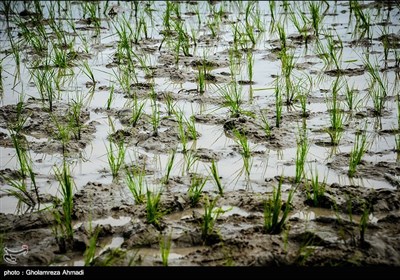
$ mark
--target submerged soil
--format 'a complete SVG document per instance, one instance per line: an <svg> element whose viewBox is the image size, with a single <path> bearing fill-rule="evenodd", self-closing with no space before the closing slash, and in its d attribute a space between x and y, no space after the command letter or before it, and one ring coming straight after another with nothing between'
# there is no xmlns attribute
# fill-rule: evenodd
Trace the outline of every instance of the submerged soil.
<svg viewBox="0 0 400 280"><path fill-rule="evenodd" d="M17 256L18 266L38 265L42 266L59 265L73 266L84 265L84 256L91 243L92 236L97 232L96 253L89 265L100 266L163 266L160 254L160 239L172 240L168 265L174 266L400 266L400 161L385 160L384 155L400 153L390 146L376 151L371 148L366 152L369 158L382 158L382 160L362 160L355 174L355 179L373 179L373 187L367 188L358 183L320 182L325 189L315 202L310 180L304 179L295 184L295 177L283 174L239 181L248 184L241 189L230 186L221 194L210 188L202 192L200 201L193 206L187 194L192 178L198 175L194 172L171 176L163 185L159 206L162 214L157 224L148 223L146 204L135 203L121 175L110 183L93 180L80 185L73 196L73 238L67 245L56 239L54 211L50 205L60 203L60 198L43 190L38 201L42 206L41 211L20 213L0 213L0 229L3 247L18 251L24 243L29 246L29 253ZM0 107L0 147L13 149L13 142L6 130L21 117L26 120L20 131L24 137L21 142L24 148L35 153L49 155L67 155L71 163L96 137L101 123L91 117L96 113L117 121L120 125L102 140L113 140L144 152L129 167L143 168L145 175L150 177L160 171L149 161L150 154L165 154L175 148L182 157L185 153L180 147L179 125L173 114L162 110L158 131L152 130L151 113L145 112L135 126L131 125L132 108L85 107L78 118L82 128L64 146L55 123L65 125L70 112L68 104L58 101L50 113L38 98L32 97L23 102L22 116L18 112L18 105L11 104ZM309 121L310 144L316 148L339 148L332 146L326 133L329 124L320 125L320 118L326 117L328 111L308 110L305 116L297 109L299 104L297 100L284 111L279 127L272 126L268 135L260 118L251 114L255 109L242 114L195 113L191 116L196 123L218 126L226 138L234 138L234 131L244 133L251 142L264 148L252 151L253 158L268 157L267 150L296 149L299 124ZM180 67L175 66L175 56L169 51L159 49L162 39L142 39L138 46L150 54L157 54L158 60L149 77L131 85L139 99L145 99L153 86L149 79L163 78L182 84L187 82L194 86L174 91L157 90L157 102L179 102L223 107L226 101L222 96L202 94L195 88L197 68L203 62L214 70L206 78L209 84L222 85L230 81L228 72L229 63L227 50L203 59L199 56L180 56ZM279 232L266 231L264 215L265 203L282 183L282 201L279 205L280 210L290 207L286 223ZM241 156L241 150L237 143L226 149L193 148L196 160L207 164ZM201 235L206 201L215 199L221 212L212 231L207 236ZM350 153L348 148L333 154L324 164L338 174L346 176ZM353 122L343 129L354 133L357 124L367 122L371 125L377 116L371 108L362 107L356 112L347 112ZM361 66L325 71L323 75L350 77L364 75L366 70ZM254 50L266 62L278 61L278 40L269 40L272 49ZM6 178L20 178L19 171L2 164L0 182L6 186ZM308 107L326 102L323 93L331 89L320 88L317 95L308 98ZM262 109L272 124L275 117L275 104L267 103ZM315 64L316 55L309 55L308 61L296 64L297 69L308 70ZM96 92L104 95L109 89L106 81L101 80L93 87ZM300 36L289 36L288 44L293 48L302 44ZM393 137L400 132L393 128L380 129L379 134ZM385 109L381 114L382 121L393 119L394 112ZM399 48L399 36L389 33L393 48ZM350 147L355 141L344 137L339 145ZM128 101L133 97L117 88L116 93ZM55 181L54 175L36 174L45 181ZM206 36L198 41L206 47L213 42ZM242 78L237 84L248 87L254 83ZM98 170L102 177L111 178L110 170ZM101 45L105 50L116 49L116 43ZM381 68L381 72L400 70L397 66ZM115 60L106 65L108 69L119 67ZM287 204L289 193L294 189L293 199ZM294 166L294 161L286 160L283 165ZM189 143L195 139L186 129ZM349 44L361 45L358 41L345 41ZM35 161L38 165L46 162L45 158ZM154 182L161 184L161 178L155 177ZM392 95L387 102L395 102ZM309 42L316 39L310 35ZM196 139L204 136L198 133Z"/></svg>

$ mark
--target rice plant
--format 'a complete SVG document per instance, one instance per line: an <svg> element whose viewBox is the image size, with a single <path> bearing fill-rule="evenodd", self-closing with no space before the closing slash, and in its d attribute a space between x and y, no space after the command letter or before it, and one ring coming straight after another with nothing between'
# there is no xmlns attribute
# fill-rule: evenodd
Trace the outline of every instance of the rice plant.
<svg viewBox="0 0 400 280"><path fill-rule="evenodd" d="M306 134L302 132L298 133L301 135L297 140L296 161L296 165L295 163L296 168L295 177L295 183L300 183L300 182L304 175L304 167L306 160L307 155L309 148L308 140Z"/></svg>
<svg viewBox="0 0 400 280"><path fill-rule="evenodd" d="M311 15L311 20L314 33L317 38L319 37L319 34L320 30L324 15L322 10L322 6L321 2L310 1L309 3L308 1L309 7L309 11Z"/></svg>
<svg viewBox="0 0 400 280"><path fill-rule="evenodd" d="M370 30L371 22L371 16L367 9L363 9L357 0L349 2L351 3L351 8L354 12L354 14L356 18L356 29L361 28L363 31L362 35L363 34L367 33L367 38L370 38L371 34Z"/></svg>
<svg viewBox="0 0 400 280"><path fill-rule="evenodd" d="M187 151L187 144L189 140L186 132L185 125L185 121L184 112L181 110L175 110L175 114L178 126L178 133L179 139L181 143L182 147L182 153L184 153L184 155Z"/></svg>
<svg viewBox="0 0 400 280"><path fill-rule="evenodd" d="M322 197L324 196L326 183L327 178L325 177L324 177L322 182L319 181L319 176L318 172L317 167L315 167L315 171L310 170L311 175L310 182L311 183L307 184L307 188L311 185L312 196L312 200L315 207L316 207L320 206L320 202ZM310 195L308 192L307 196L310 197Z"/></svg>
<svg viewBox="0 0 400 280"><path fill-rule="evenodd" d="M197 89L200 94L203 94L205 91L206 77L206 73L205 66L203 65L199 65L198 68L198 72L197 77L198 85Z"/></svg>
<svg viewBox="0 0 400 280"><path fill-rule="evenodd" d="M288 197L285 203L282 200L282 194L281 190L282 180L282 176L276 189L275 187L271 197L264 202L264 229L266 233L273 234L280 234L285 227L288 217L289 212L291 209L291 203L295 190L294 188L290 190Z"/></svg>
<svg viewBox="0 0 400 280"><path fill-rule="evenodd" d="M352 111L358 108L359 104L360 106L361 99L357 99L357 91L354 87L353 85L351 88L346 80L345 100L347 107L349 111Z"/></svg>
<svg viewBox="0 0 400 280"><path fill-rule="evenodd" d="M278 80L280 79L276 79L275 90L275 108L276 112L275 117L276 121L275 122L276 127L279 128L280 126L281 121L282 117L282 109L283 107L282 94Z"/></svg>
<svg viewBox="0 0 400 280"><path fill-rule="evenodd" d="M211 164L210 171L218 190L220 196L223 196L224 190L224 188L221 182L217 167L217 165L215 163L214 159L212 159Z"/></svg>
<svg viewBox="0 0 400 280"><path fill-rule="evenodd" d="M144 187L145 183L145 171L143 170L131 170L127 168L125 170L126 177L124 178L129 189L133 196L134 200L136 204L140 204L144 203L145 199Z"/></svg>
<svg viewBox="0 0 400 280"><path fill-rule="evenodd" d="M246 176L246 178L249 178L250 174L251 166L251 149L246 134L241 132L237 130L234 130L233 132L235 139L234 139L239 145L241 149L240 148L240 153L242 157L243 161L244 168Z"/></svg>
<svg viewBox="0 0 400 280"><path fill-rule="evenodd" d="M67 153L67 146L71 139L71 125L67 124L65 124L54 115L51 115L51 118L56 128L55 133L55 138L60 141L61 144L62 154L64 157Z"/></svg>
<svg viewBox="0 0 400 280"><path fill-rule="evenodd" d="M250 51L248 51L246 56L247 60L247 70L249 82L252 83L253 81L253 72L254 58L253 53Z"/></svg>
<svg viewBox="0 0 400 280"><path fill-rule="evenodd" d="M228 211L216 206L218 199L218 197L214 198L211 202L208 196L205 197L204 208L204 213L202 218L201 231L201 236L203 240L203 241L207 242L208 238L212 235L215 227L216 222L219 216L227 211Z"/></svg>
<svg viewBox="0 0 400 280"><path fill-rule="evenodd" d="M193 175L191 178L191 182L189 187L188 190L188 194L191 206L194 207L197 205L201 197L202 193L202 191L208 179L197 175Z"/></svg>
<svg viewBox="0 0 400 280"><path fill-rule="evenodd" d="M84 128L84 124L81 120L81 116L83 105L83 96L77 96L76 100L72 100L68 109L69 109L69 116L68 114L69 123L71 127L71 132L73 133L75 140L81 140L82 129Z"/></svg>
<svg viewBox="0 0 400 280"><path fill-rule="evenodd" d="M1 191L8 195L13 197L17 199L17 203L16 208L18 213L23 211L24 205L27 206L26 212L27 211L34 208L37 202L33 196L32 195L24 179L13 179L5 176L1 174L0 177L4 182L9 185L10 188L3 188Z"/></svg>
<svg viewBox="0 0 400 280"><path fill-rule="evenodd" d="M339 101L338 99L339 91L342 86L339 76L334 82L332 88L332 98L327 100L327 105L330 118L330 127L326 130L331 140L331 144L335 146L339 144L341 137L343 133L344 121L344 113L340 107Z"/></svg>
<svg viewBox="0 0 400 280"><path fill-rule="evenodd" d="M170 176L174 163L176 152L176 150L174 149L172 150L171 150L167 163L165 174L163 178L162 179L163 184L167 184L169 180Z"/></svg>
<svg viewBox="0 0 400 280"><path fill-rule="evenodd" d="M92 265L92 263L95 257L96 252L96 248L99 235L101 228L97 225L93 231L92 226L91 220L89 223L90 225L89 232L90 236L89 241L83 254L84 260L84 266L88 266Z"/></svg>
<svg viewBox="0 0 400 280"><path fill-rule="evenodd" d="M259 113L260 119L263 125L262 126L267 138L270 138L271 136L271 127L268 120L267 116L260 110Z"/></svg>
<svg viewBox="0 0 400 280"><path fill-rule="evenodd" d="M73 189L75 184L71 175L69 167L65 159L64 159L61 167L54 166L54 173L57 180L59 182L61 195L62 196L61 205L55 204L54 206L53 215L55 219L56 223L55 227L53 228L56 238L57 243L59 247L60 252L66 252L68 248L72 245L73 237L72 214L73 216Z"/></svg>
<svg viewBox="0 0 400 280"><path fill-rule="evenodd" d="M158 136L158 129L160 125L160 114L156 98L151 98L152 102L151 108L152 110L151 121L153 132L153 136Z"/></svg>
<svg viewBox="0 0 400 280"><path fill-rule="evenodd" d="M117 178L120 169L124 163L125 158L126 148L122 140L118 143L114 143L116 142L110 140L109 142L109 146L108 147L106 146L107 153L107 157L110 168L113 178Z"/></svg>
<svg viewBox="0 0 400 280"><path fill-rule="evenodd" d="M243 114L246 115L252 116L252 113L243 109L242 106L243 101L242 92L242 88L238 86L236 82L232 81L224 87L221 87L217 86L219 93L224 100L224 106L228 107L230 112L230 117L236 118Z"/></svg>
<svg viewBox="0 0 400 280"><path fill-rule="evenodd" d="M285 101L286 105L291 105L295 99L296 97L296 92L294 89L294 87L292 79L293 75L292 74L295 64L294 57L294 53L290 53L285 50L287 49L282 49L280 52L280 56L282 67L281 85L284 89L285 97L286 95L286 99Z"/></svg>
<svg viewBox="0 0 400 280"><path fill-rule="evenodd" d="M290 18L292 22L296 29L302 37L303 40L307 49L308 46L308 25L310 22L310 21L306 16L304 13L300 12L296 13L292 8L290 14ZM299 16L301 20L301 24L300 21L298 19L298 15Z"/></svg>
<svg viewBox="0 0 400 280"><path fill-rule="evenodd" d="M144 113L144 108L146 101L144 101L140 102L138 99L136 93L133 97L132 106L132 110L130 120L130 124L132 127L136 127L140 119Z"/></svg>
<svg viewBox="0 0 400 280"><path fill-rule="evenodd" d="M147 188L146 195L146 218L148 223L153 225L157 228L159 228L161 220L162 216L163 218L163 213L160 209L161 190L157 192L152 192L148 189Z"/></svg>
<svg viewBox="0 0 400 280"><path fill-rule="evenodd" d="M367 150L368 148L367 138L366 134L366 130L362 131L364 132L358 133L356 134L356 138L354 144L354 145L350 153L348 173L349 177L353 177L356 171L357 167L360 163L363 156Z"/></svg>
<svg viewBox="0 0 400 280"><path fill-rule="evenodd" d="M168 260L170 252L172 236L172 232L167 236L160 236L159 246L160 248L160 253L163 266L168 266Z"/></svg>
<svg viewBox="0 0 400 280"><path fill-rule="evenodd" d="M92 70L87 61L85 60L82 64L82 70L85 75L89 78L93 87L95 86L97 82L95 78Z"/></svg>

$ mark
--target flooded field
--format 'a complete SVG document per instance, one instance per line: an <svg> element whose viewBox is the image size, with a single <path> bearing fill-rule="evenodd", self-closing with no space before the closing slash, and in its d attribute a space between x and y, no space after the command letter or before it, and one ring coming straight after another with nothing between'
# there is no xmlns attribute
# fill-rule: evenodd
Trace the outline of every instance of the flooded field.
<svg viewBox="0 0 400 280"><path fill-rule="evenodd" d="M3 265L128 266L400 266L400 102L399 98L400 44L400 5L394 1L92 1L37 1L27 2L1 1L0 6L0 240ZM5 247L17 253L12 259Z"/></svg>

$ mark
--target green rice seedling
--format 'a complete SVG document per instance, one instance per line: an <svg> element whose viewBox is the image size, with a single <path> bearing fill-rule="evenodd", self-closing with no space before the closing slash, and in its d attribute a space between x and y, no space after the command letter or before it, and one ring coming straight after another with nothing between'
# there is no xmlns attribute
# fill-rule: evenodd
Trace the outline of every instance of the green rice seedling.
<svg viewBox="0 0 400 280"><path fill-rule="evenodd" d="M67 146L71 138L71 127L70 125L66 125L58 120L58 119L55 115L51 115L52 121L56 128L55 133L55 138L60 141L62 149L62 155L65 156L67 152Z"/></svg>
<svg viewBox="0 0 400 280"><path fill-rule="evenodd" d="M170 1L166 1L166 9L163 15L163 26L165 31L169 31L170 33L171 26L170 21L170 17L172 9L172 7L174 4Z"/></svg>
<svg viewBox="0 0 400 280"><path fill-rule="evenodd" d="M12 131L8 131L10 132L10 136L16 153L18 163L20 168L19 167L19 172L22 178L25 178L27 175L29 163L29 159L25 145L22 143L20 135Z"/></svg>
<svg viewBox="0 0 400 280"><path fill-rule="evenodd" d="M377 83L373 81L369 81L368 93L372 101L374 108L374 114L377 116L382 116L383 111L385 106L386 96L386 91Z"/></svg>
<svg viewBox="0 0 400 280"><path fill-rule="evenodd" d="M272 1L268 1L269 9L271 16L271 21L274 22L275 22L275 14L276 4L274 0L270 0Z"/></svg>
<svg viewBox="0 0 400 280"><path fill-rule="evenodd" d="M283 26L279 23L276 24L276 29L278 33L278 38L279 36L281 50L284 52L286 52L287 42L287 38L284 26Z"/></svg>
<svg viewBox="0 0 400 280"><path fill-rule="evenodd" d="M248 51L247 54L247 69L249 82L253 82L253 70L254 60L253 53L250 51Z"/></svg>
<svg viewBox="0 0 400 280"><path fill-rule="evenodd" d="M205 67L201 66L198 66L198 72L197 77L198 85L197 89L200 94L203 94L205 91L206 77L205 79L206 75Z"/></svg>
<svg viewBox="0 0 400 280"><path fill-rule="evenodd" d="M327 49L330 60L334 62L335 68L338 71L340 71L340 63L342 58L343 50L343 45L342 41L339 36L338 34L336 42L333 37L329 34L326 39L327 41Z"/></svg>
<svg viewBox="0 0 400 280"><path fill-rule="evenodd" d="M312 170L310 170L311 174L310 182L312 194L312 198L314 206L318 207L323 196L324 196L326 183L327 178L325 177L323 178L323 182L319 182L319 176L318 171L316 166L315 168L315 172L314 174ZM310 196L309 192L307 196ZM308 183L307 186L309 186Z"/></svg>
<svg viewBox="0 0 400 280"><path fill-rule="evenodd" d="M224 210L220 207L216 207L217 202L218 200L218 196L211 201L210 200L208 196L205 196L204 211L201 228L201 235L204 242L207 242L208 239L213 233L215 226L217 220L220 215L230 210Z"/></svg>
<svg viewBox="0 0 400 280"><path fill-rule="evenodd" d="M279 83L279 79L276 79L275 90L275 103L276 117L276 121L275 123L277 128L281 127L280 126L281 121L282 117L282 109L283 107L282 94Z"/></svg>
<svg viewBox="0 0 400 280"><path fill-rule="evenodd" d="M133 97L132 114L131 113L130 124L133 128L134 127L137 125L140 119L144 113L144 108L146 101L139 102L136 93Z"/></svg>
<svg viewBox="0 0 400 280"><path fill-rule="evenodd" d="M69 113L68 117L70 126L71 128L71 132L73 133L75 140L81 140L82 129L84 128L84 124L81 120L81 116L83 105L83 96L80 96L78 94L76 100L72 100L72 101L69 105Z"/></svg>
<svg viewBox="0 0 400 280"><path fill-rule="evenodd" d="M387 80L384 81L379 73L379 65L373 66L369 59L369 56L366 56L363 60L363 64L371 78L370 85L371 86L372 86L376 83L378 84L380 88L380 92L382 92L382 95L385 99L387 95Z"/></svg>
<svg viewBox="0 0 400 280"><path fill-rule="evenodd" d="M267 138L270 138L271 136L271 127L268 120L267 116L260 110L259 109L259 114L261 122L262 122L263 126L262 126Z"/></svg>
<svg viewBox="0 0 400 280"><path fill-rule="evenodd" d="M233 81L226 85L225 87L221 87L217 86L219 93L222 97L224 100L224 105L229 108L230 114L230 116L236 118L243 114L247 115L251 115L251 112L246 111L242 109L243 98L242 95L242 89Z"/></svg>
<svg viewBox="0 0 400 280"><path fill-rule="evenodd" d="M400 134L396 134L395 137L395 150L399 155L400 153Z"/></svg>
<svg viewBox="0 0 400 280"><path fill-rule="evenodd" d="M355 17L357 22L356 23L356 29L360 28L363 29L363 34L367 33L367 38L370 38L371 34L370 30L371 22L371 16L369 12L367 10L369 9L363 9L359 3L355 0L356 1L351 1L351 7L354 12Z"/></svg>
<svg viewBox="0 0 400 280"><path fill-rule="evenodd" d="M240 145L241 149L240 153L242 157L243 161L246 178L249 178L250 174L251 166L251 150L249 142L246 134L238 131L239 130L234 130L233 132L235 139L236 142Z"/></svg>
<svg viewBox="0 0 400 280"><path fill-rule="evenodd" d="M96 248L99 235L101 228L97 225L93 231L91 221L89 222L90 226L89 231L90 236L89 241L87 246L86 244L86 248L83 255L84 259L84 266L90 266L94 260L96 253Z"/></svg>
<svg viewBox="0 0 400 280"><path fill-rule="evenodd" d="M60 187L60 191L62 196L61 205L54 204L54 208L53 215L56 221L55 229L56 240L59 246L60 252L66 252L67 248L72 245L73 237L73 228L72 224L73 206L73 189L75 184L71 175L69 166L64 158L63 162L62 167L54 166L54 173L56 178L59 183ZM62 206L60 210L58 206Z"/></svg>
<svg viewBox="0 0 400 280"><path fill-rule="evenodd" d="M126 175L125 180L127 185L133 196L134 200L136 204L140 204L144 203L145 199L144 187L145 181L145 173L144 168L140 170L131 170L127 168L126 167L125 172Z"/></svg>
<svg viewBox="0 0 400 280"><path fill-rule="evenodd" d="M36 86L41 97L41 100L44 106L47 102L48 104L48 108L51 113L53 110L53 103L55 96L55 92L53 84L55 79L55 70L51 68L47 67L43 68L45 69L40 69L38 68L34 70L31 71L31 76L34 80L34 82ZM47 60L45 63L46 63L47 66Z"/></svg>
<svg viewBox="0 0 400 280"><path fill-rule="evenodd" d="M163 216L163 212L159 209L160 207L159 202L160 204L161 194L161 190L155 193L151 192L148 188L146 194L146 218L148 223L154 225L157 229L160 225L161 219Z"/></svg>
<svg viewBox="0 0 400 280"><path fill-rule="evenodd" d="M85 75L91 80L92 86L95 86L97 82L95 79L93 72L89 65L87 61L85 60L82 64L82 70Z"/></svg>
<svg viewBox="0 0 400 280"><path fill-rule="evenodd" d="M292 22L296 29L302 37L302 38L305 43L305 46L307 49L308 45L308 25L310 22L310 21L306 16L304 13L300 12L296 13L292 8L290 14L290 18ZM301 24L300 21L298 19L299 16L301 20Z"/></svg>
<svg viewBox="0 0 400 280"><path fill-rule="evenodd" d="M291 105L295 99L296 97L296 92L294 89L293 83L291 77L292 79L292 72L294 68L295 64L294 57L294 53L290 53L285 50L287 49L282 49L280 53L280 57L282 65L282 76L281 81L284 85L283 88L285 89L286 101L286 105Z"/></svg>
<svg viewBox="0 0 400 280"><path fill-rule="evenodd" d="M158 136L158 129L160 125L160 114L156 98L152 98L152 106L151 104L152 111L151 122L153 130L153 136Z"/></svg>
<svg viewBox="0 0 400 280"><path fill-rule="evenodd" d="M196 155L195 151L191 148L183 155L184 157L184 163L182 167L182 176L186 175L184 174L189 174L191 170L195 165L198 161L198 157Z"/></svg>
<svg viewBox="0 0 400 280"><path fill-rule="evenodd" d="M327 104L328 110L330 117L330 122L331 126L326 130L329 135L331 139L331 145L337 146L340 140L343 133L344 119L344 114L340 107L338 97L339 91L342 86L340 78L338 77L333 84L332 89L332 99L327 99Z"/></svg>
<svg viewBox="0 0 400 280"><path fill-rule="evenodd" d="M269 199L265 201L264 206L264 229L266 233L273 234L280 234L285 227L290 209L292 209L290 205L294 195L295 189L292 189L289 193L287 201L283 204L282 197L281 187L282 183L282 176L276 189L275 187L272 195Z"/></svg>
<svg viewBox="0 0 400 280"><path fill-rule="evenodd" d="M170 252L170 250L172 242L172 232L167 236L160 236L159 246L160 248L160 253L163 266L168 266L168 260Z"/></svg>
<svg viewBox="0 0 400 280"><path fill-rule="evenodd" d="M25 180L23 179L15 179L9 178L3 175L0 175L0 178L10 186L10 189L4 187L1 191L5 193L9 196L11 196L17 199L17 203L16 208L18 213L22 212L23 208L24 210L24 205L27 207L26 210L27 211L34 208L37 202L36 201L29 190Z"/></svg>
<svg viewBox="0 0 400 280"><path fill-rule="evenodd" d="M218 190L220 196L223 196L224 190L224 188L221 182L217 167L216 163L215 162L213 158L211 162L211 166L210 168L211 174L214 180Z"/></svg>
<svg viewBox="0 0 400 280"><path fill-rule="evenodd" d="M233 133L235 137L235 141L240 145L241 149L241 155L244 157L249 158L251 155L251 150L246 134L241 132L237 130L233 130Z"/></svg>
<svg viewBox="0 0 400 280"><path fill-rule="evenodd" d="M171 92L168 92L165 96L165 101L167 109L167 115L170 116L175 113L175 108L176 102L174 103L173 97Z"/></svg>
<svg viewBox="0 0 400 280"><path fill-rule="evenodd" d="M347 107L349 111L352 111L358 108L359 104L360 106L361 99L357 99L357 91L354 87L354 84L351 88L349 85L347 81L346 81L345 100Z"/></svg>
<svg viewBox="0 0 400 280"><path fill-rule="evenodd" d="M197 175L193 175L191 178L191 182L189 187L188 190L188 194L191 206L194 207L197 205L201 197L203 189L208 179Z"/></svg>
<svg viewBox="0 0 400 280"><path fill-rule="evenodd" d="M311 1L307 3L309 3L309 11L311 15L312 23L313 30L316 37L317 37L318 39L320 30L324 15L322 11L322 7L321 2L317 2Z"/></svg>
<svg viewBox="0 0 400 280"><path fill-rule="evenodd" d="M299 139L297 139L296 161L295 183L300 183L300 182L304 176L304 167L306 160L307 154L309 149L309 145L306 134L302 132L299 132L299 135L301 135Z"/></svg>
<svg viewBox="0 0 400 280"><path fill-rule="evenodd" d="M353 148L350 153L349 164L349 168L348 173L349 177L353 177L356 171L357 167L360 163L363 156L367 150L368 148L367 138L366 134L366 130L362 131L364 132L358 133L357 132L356 137Z"/></svg>
<svg viewBox="0 0 400 280"><path fill-rule="evenodd" d="M110 167L113 178L117 178L120 169L124 163L126 151L126 148L122 140L117 144L113 142L115 141L109 141L109 147L106 146L108 163Z"/></svg>
<svg viewBox="0 0 400 280"><path fill-rule="evenodd" d="M170 174L172 170L172 166L173 168L176 152L176 150L174 149L172 150L171 151L168 160L166 168L166 173L162 180L163 184L168 184L169 178L170 178Z"/></svg>
<svg viewBox="0 0 400 280"><path fill-rule="evenodd" d="M182 153L186 153L187 152L187 148L186 146L188 142L188 138L185 127L185 121L184 112L181 110L177 111L175 111L175 115L177 120L178 126L178 133L179 139L181 143L182 147Z"/></svg>

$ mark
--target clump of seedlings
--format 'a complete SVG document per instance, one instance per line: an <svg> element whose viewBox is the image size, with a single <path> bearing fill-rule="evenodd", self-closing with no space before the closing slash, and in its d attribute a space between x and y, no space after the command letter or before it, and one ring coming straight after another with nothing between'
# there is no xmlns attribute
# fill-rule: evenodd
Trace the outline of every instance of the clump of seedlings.
<svg viewBox="0 0 400 280"><path fill-rule="evenodd" d="M198 204L202 195L202 192L205 185L208 179L195 174L191 177L191 182L189 187L188 190L188 194L191 206L194 207Z"/></svg>
<svg viewBox="0 0 400 280"><path fill-rule="evenodd" d="M133 196L134 200L136 204L140 204L144 203L146 194L145 194L144 190L145 180L145 173L144 168L126 168L125 171L126 176L125 179L127 185L129 189Z"/></svg>
<svg viewBox="0 0 400 280"><path fill-rule="evenodd" d="M215 234L214 230L216 222L219 216L230 210L231 209L225 210L224 210L220 207L216 207L219 198L218 196L214 198L211 202L209 196L205 196L204 200L204 213L202 218L201 231L201 235L202 239L205 243L209 242L211 237Z"/></svg>
<svg viewBox="0 0 400 280"><path fill-rule="evenodd" d="M220 196L223 196L224 192L224 188L221 181L220 176L218 172L217 166L214 160L212 160L210 169L212 177L213 178L218 190Z"/></svg>
<svg viewBox="0 0 400 280"><path fill-rule="evenodd" d="M123 165L124 163L126 151L126 147L123 141L118 141L120 142L116 143L112 140L109 141L109 145L108 147L106 146L107 153L107 157L111 172L113 178L117 178L119 171Z"/></svg>
<svg viewBox="0 0 400 280"><path fill-rule="evenodd" d="M308 137L306 133L301 131L299 139L297 139L296 161L295 183L300 183L302 179L304 176L304 166L305 164L308 151L309 150Z"/></svg>
<svg viewBox="0 0 400 280"><path fill-rule="evenodd" d="M172 237L172 231L168 236L162 235L160 235L159 248L160 246L160 253L163 266L168 266L168 261L171 247L172 241L171 243Z"/></svg>
<svg viewBox="0 0 400 280"><path fill-rule="evenodd" d="M160 190L156 192L153 192L148 189L147 188L146 195L146 219L148 223L153 225L157 228L161 228L160 227L161 220L164 214L161 210L160 207L160 202L162 191Z"/></svg>
<svg viewBox="0 0 400 280"><path fill-rule="evenodd" d="M280 234L285 227L291 207L290 205L294 195L295 189L291 189L288 196L286 202L283 202L282 197L282 192L281 188L282 184L282 176L276 189L275 187L271 196L264 203L264 229L266 233L273 234Z"/></svg>
<svg viewBox="0 0 400 280"><path fill-rule="evenodd" d="M320 206L321 200L325 193L326 181L327 180L326 176L324 177L322 182L319 181L319 176L318 172L317 167L315 167L315 171L310 170L311 176L306 185L307 191L307 197L312 200L314 206L316 207Z"/></svg>
<svg viewBox="0 0 400 280"><path fill-rule="evenodd" d="M75 184L73 179L70 173L69 165L64 158L61 168L56 166L55 165L54 170L55 176L60 186L60 191L62 198L60 202L56 202L54 206L53 215L55 219L56 223L53 228L53 232L56 238L60 253L64 253L71 248L73 240L73 227L72 223L73 207L73 191Z"/></svg>
<svg viewBox="0 0 400 280"><path fill-rule="evenodd" d="M356 138L354 144L354 145L350 153L348 173L349 177L353 177L355 175L357 167L361 162L363 156L367 150L368 148L367 138L366 134L366 130L362 131L364 132L358 133L356 134Z"/></svg>

